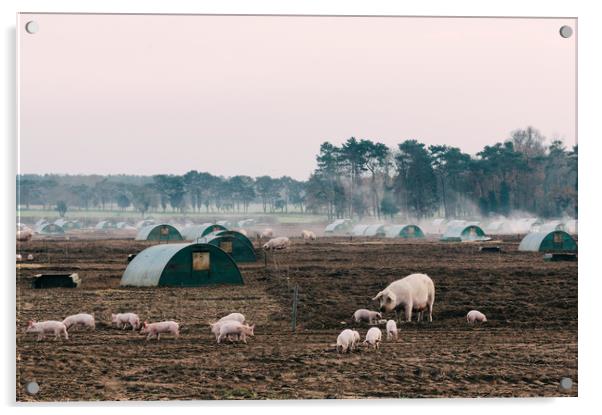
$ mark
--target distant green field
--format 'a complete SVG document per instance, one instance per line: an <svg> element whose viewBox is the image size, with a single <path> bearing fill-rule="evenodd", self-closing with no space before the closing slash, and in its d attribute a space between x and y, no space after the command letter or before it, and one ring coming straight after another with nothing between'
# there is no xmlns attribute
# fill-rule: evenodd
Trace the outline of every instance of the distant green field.
<svg viewBox="0 0 602 415"><path fill-rule="evenodd" d="M238 220L248 218L267 218L274 219L279 223L323 223L329 221L325 215L302 214L297 212L293 213L272 213L254 212L245 214L243 213L232 213L226 214L215 212L188 212L184 213L170 212L150 212L145 216L163 220L187 218L210 221L219 220ZM73 219L104 219L127 220L134 221L142 219L142 215L133 211L109 210L69 210L65 217ZM37 219L42 218L46 218L47 220L56 219L60 217L57 211L53 210L35 209L21 209L17 211L17 215L25 219L33 218Z"/></svg>

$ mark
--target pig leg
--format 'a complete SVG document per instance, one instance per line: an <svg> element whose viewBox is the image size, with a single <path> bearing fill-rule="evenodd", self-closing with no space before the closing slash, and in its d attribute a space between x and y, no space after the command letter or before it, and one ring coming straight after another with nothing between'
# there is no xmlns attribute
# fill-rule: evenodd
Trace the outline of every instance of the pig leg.
<svg viewBox="0 0 602 415"><path fill-rule="evenodd" d="M430 322L434 321L432 320L433 302L429 302L428 305L428 314L429 322Z"/></svg>
<svg viewBox="0 0 602 415"><path fill-rule="evenodd" d="M63 333L66 341L67 339L68 341L68 334L66 328L64 331L63 329ZM60 336L59 337L60 339Z"/></svg>
<svg viewBox="0 0 602 415"><path fill-rule="evenodd" d="M412 304L411 302L405 305L404 311L405 319L406 322L411 322L412 316Z"/></svg>
<svg viewBox="0 0 602 415"><path fill-rule="evenodd" d="M160 333L157 333L156 336L158 342L160 339Z"/></svg>

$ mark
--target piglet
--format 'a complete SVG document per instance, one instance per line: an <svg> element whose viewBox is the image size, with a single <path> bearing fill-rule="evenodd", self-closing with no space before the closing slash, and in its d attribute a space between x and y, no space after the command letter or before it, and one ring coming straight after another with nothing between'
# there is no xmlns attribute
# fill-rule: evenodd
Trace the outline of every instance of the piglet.
<svg viewBox="0 0 602 415"><path fill-rule="evenodd" d="M255 325L249 326L236 321L228 321L220 324L219 334L217 340L218 344L222 342L225 338L229 338L235 336L239 340L243 341L246 345L246 336L254 336L254 329Z"/></svg>
<svg viewBox="0 0 602 415"><path fill-rule="evenodd" d="M116 324L117 328L125 329L128 325L132 327L132 331L137 330L140 326L140 320L138 315L134 313L129 312L126 313L111 314L111 319L113 324Z"/></svg>
<svg viewBox="0 0 602 415"><path fill-rule="evenodd" d="M95 320L93 315L84 313L73 315L66 317L63 321L63 323L68 330L74 326L83 327L87 327L95 329Z"/></svg>
<svg viewBox="0 0 602 415"><path fill-rule="evenodd" d="M173 334L177 339L179 336L179 324L174 321L166 321L153 323L149 323L145 321L141 329L140 334L147 334L146 340L149 340L156 336L158 342L160 339L160 335L166 333Z"/></svg>
<svg viewBox="0 0 602 415"><path fill-rule="evenodd" d="M398 331L397 326L395 321L390 319L391 320L388 320L386 324L387 340L391 340L392 338L396 340L397 340L398 336Z"/></svg>
<svg viewBox="0 0 602 415"><path fill-rule="evenodd" d="M380 312L372 311L365 309L357 309L353 315L353 318L357 324L358 323L364 321L370 324L376 324L377 320L382 318L382 314Z"/></svg>
<svg viewBox="0 0 602 415"><path fill-rule="evenodd" d="M486 316L482 313L476 310L473 310L469 311L466 318L468 323L483 322L487 322L487 320Z"/></svg>
<svg viewBox="0 0 602 415"><path fill-rule="evenodd" d="M379 343L381 342L382 334L381 330L377 327L373 327L368 330L364 343L364 344L372 346L375 350L379 348Z"/></svg>
<svg viewBox="0 0 602 415"><path fill-rule="evenodd" d="M55 339L60 339L61 335L63 335L67 341L68 339L68 335L66 326L63 322L50 320L51 321L34 322L36 321L32 320L28 322L28 326L26 330L27 333L32 333L37 334L37 341L44 339L46 334L54 334Z"/></svg>
<svg viewBox="0 0 602 415"><path fill-rule="evenodd" d="M344 353L352 351L356 342L356 337L354 331L350 329L346 329L341 332L337 338L336 349L338 353Z"/></svg>

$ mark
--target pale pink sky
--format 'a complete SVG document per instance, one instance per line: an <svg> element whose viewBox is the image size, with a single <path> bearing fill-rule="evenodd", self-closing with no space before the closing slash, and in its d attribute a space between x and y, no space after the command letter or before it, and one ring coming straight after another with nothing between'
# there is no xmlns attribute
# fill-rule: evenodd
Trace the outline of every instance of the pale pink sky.
<svg viewBox="0 0 602 415"><path fill-rule="evenodd" d="M472 155L487 144L506 139L511 130L533 125L550 138L562 138L571 146L575 141L575 71L576 35L564 40L557 32L562 25L576 26L574 19L514 19L362 17L318 17L22 14L18 18L20 95L20 173L180 174L192 169L224 175L287 175L304 180L315 167L315 157L323 140L340 143L350 137L369 138L392 146L411 137L426 143L456 145ZM31 36L23 28L30 19L38 22L39 32Z"/></svg>

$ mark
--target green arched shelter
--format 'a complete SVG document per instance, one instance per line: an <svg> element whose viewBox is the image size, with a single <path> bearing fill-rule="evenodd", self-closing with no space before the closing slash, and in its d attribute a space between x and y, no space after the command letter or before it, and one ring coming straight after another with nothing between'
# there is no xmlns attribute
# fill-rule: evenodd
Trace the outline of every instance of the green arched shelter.
<svg viewBox="0 0 602 415"><path fill-rule="evenodd" d="M518 248L519 251L545 252L577 252L577 244L571 235L564 231L556 230L557 231L548 232L530 233L525 236L521 242Z"/></svg>
<svg viewBox="0 0 602 415"><path fill-rule="evenodd" d="M156 225L149 225L140 229L135 239L138 240L161 241L182 241L183 238L179 231L173 226L168 224L158 224Z"/></svg>
<svg viewBox="0 0 602 415"><path fill-rule="evenodd" d="M324 232L328 234L341 234L350 233L352 226L352 221L349 219L338 219L326 226Z"/></svg>
<svg viewBox="0 0 602 415"><path fill-rule="evenodd" d="M238 232L228 231L221 231L214 233L212 233L200 239L199 242L208 243L217 246L228 254L237 262L255 262L257 259L253 245L246 237Z"/></svg>
<svg viewBox="0 0 602 415"><path fill-rule="evenodd" d="M60 226L54 223L45 223L36 228L36 233L43 235L61 235L65 233L63 228Z"/></svg>
<svg viewBox="0 0 602 415"><path fill-rule="evenodd" d="M385 236L389 238L403 238L407 239L414 238L424 238L425 236L422 230L418 225L390 225L385 228Z"/></svg>
<svg viewBox="0 0 602 415"><path fill-rule="evenodd" d="M233 236L242 240L252 247L253 249L253 243L247 236L242 233L238 231L230 230L220 230L222 231L213 232L217 235L224 235Z"/></svg>
<svg viewBox="0 0 602 415"><path fill-rule="evenodd" d="M107 229L111 229L115 228L115 224L111 221L107 220L102 220L104 221L101 221L95 225L95 229L100 230Z"/></svg>
<svg viewBox="0 0 602 415"><path fill-rule="evenodd" d="M238 267L232 258L224 251L212 244L198 243L189 244L184 243L176 244L161 244L152 246L138 253L128 265L122 277L120 285L125 286L199 286L217 284L244 284L242 276Z"/></svg>
<svg viewBox="0 0 602 415"><path fill-rule="evenodd" d="M472 241L485 240L489 239L486 235L484 231L478 226L474 224L459 224L459 225L448 227L445 233L441 239L443 241Z"/></svg>
<svg viewBox="0 0 602 415"><path fill-rule="evenodd" d="M206 236L211 233L217 232L219 231L228 230L227 228L221 225L217 224L207 223L199 225L188 226L182 229L181 233L184 240L195 241L199 238Z"/></svg>
<svg viewBox="0 0 602 415"><path fill-rule="evenodd" d="M81 228L81 224L79 221L75 220L69 220L62 218L58 219L54 222L54 223L59 226L60 226L65 230L73 229L77 229Z"/></svg>

